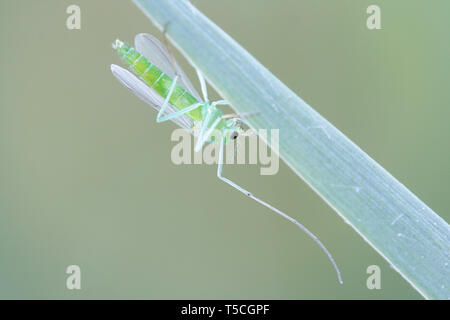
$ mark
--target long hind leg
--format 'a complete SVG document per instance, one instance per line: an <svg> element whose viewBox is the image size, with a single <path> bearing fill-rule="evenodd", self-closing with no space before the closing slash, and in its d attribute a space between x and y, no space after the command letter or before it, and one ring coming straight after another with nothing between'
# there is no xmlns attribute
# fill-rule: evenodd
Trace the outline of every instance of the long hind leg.
<svg viewBox="0 0 450 320"><path fill-rule="evenodd" d="M284 218L293 223L301 229L318 244L325 253L332 264L337 274L338 280L341 284L343 283L340 272L332 256L326 248L318 238L304 226L300 223L291 217L274 207L262 200L256 197L251 193L245 189L241 187L232 181L222 176L222 172L224 159L225 137L225 134L222 134L222 139L219 154L219 161L217 173L218 178L225 182L246 195Z"/></svg>

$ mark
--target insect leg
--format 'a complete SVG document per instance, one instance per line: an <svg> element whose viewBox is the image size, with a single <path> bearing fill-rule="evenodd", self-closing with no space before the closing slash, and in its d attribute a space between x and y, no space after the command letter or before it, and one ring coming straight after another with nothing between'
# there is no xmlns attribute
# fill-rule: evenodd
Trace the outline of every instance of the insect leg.
<svg viewBox="0 0 450 320"><path fill-rule="evenodd" d="M174 71L176 76L178 75L178 68L176 67L177 65L175 61L176 61L173 54L171 49L170 42L167 36L167 28L170 22L170 21L164 25L162 33L163 33L165 45L169 54L170 58L170 62Z"/></svg>
<svg viewBox="0 0 450 320"><path fill-rule="evenodd" d="M209 101L208 98L207 88L205 79L203 75L199 69L196 69L197 75L199 79L201 85L201 89L204 101Z"/></svg>
<svg viewBox="0 0 450 320"><path fill-rule="evenodd" d="M218 178L225 182L246 195L269 209L278 214L289 221L293 223L301 229L318 244L325 253L332 264L337 274L338 280L341 284L343 283L340 272L332 256L326 248L318 238L304 226L294 219L281 211L260 199L256 197L251 193L245 189L236 184L232 181L222 176L222 172L224 160L225 134L222 134L222 139L219 154L219 160L217 174Z"/></svg>
<svg viewBox="0 0 450 320"><path fill-rule="evenodd" d="M157 121L158 123L163 121L165 120L161 120L163 116L163 114L166 108L169 103L169 101L176 85L177 79L178 81L178 76L176 75L173 80L166 98L158 113L157 117Z"/></svg>
<svg viewBox="0 0 450 320"><path fill-rule="evenodd" d="M203 105L203 103L197 103L193 104L176 112L168 114L169 115L161 116L158 121L159 122L163 122L183 115Z"/></svg>
<svg viewBox="0 0 450 320"><path fill-rule="evenodd" d="M218 100L211 103L212 106L223 105L232 105L226 100Z"/></svg>
<svg viewBox="0 0 450 320"><path fill-rule="evenodd" d="M241 121L244 122L242 119L246 117L248 117L259 113L259 111L255 111L253 112L249 112L241 114L234 113L230 114L225 114L225 115L221 117L225 119L236 118L240 118Z"/></svg>
<svg viewBox="0 0 450 320"><path fill-rule="evenodd" d="M211 126L207 128L203 128L203 126L199 136L196 144L194 150L196 152L200 151L203 146L211 135L214 129L216 129L217 126L220 122L222 120L221 117L218 117L211 125ZM204 122L206 123L205 119ZM204 129L205 129L207 130L205 131Z"/></svg>
<svg viewBox="0 0 450 320"><path fill-rule="evenodd" d="M234 113L230 114L226 114L222 116L222 119L241 118L239 119L243 122L245 122L241 119L243 118L251 116L259 113L259 111L252 111L254 112L249 112L241 114ZM226 100L219 100L212 103L211 102L211 106L224 105L230 105L231 107L231 103Z"/></svg>
<svg viewBox="0 0 450 320"><path fill-rule="evenodd" d="M254 112L249 112L241 114L234 113L230 114L227 114L221 117L224 119L235 118L242 118L251 116L259 113L259 111L252 111ZM231 107L231 103L226 100L219 100L211 103L212 106L223 105L230 105Z"/></svg>

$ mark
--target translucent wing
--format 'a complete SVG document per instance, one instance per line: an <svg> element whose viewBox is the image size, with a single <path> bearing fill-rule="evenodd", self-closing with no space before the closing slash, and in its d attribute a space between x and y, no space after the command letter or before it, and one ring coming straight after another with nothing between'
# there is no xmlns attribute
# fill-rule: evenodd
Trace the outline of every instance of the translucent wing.
<svg viewBox="0 0 450 320"><path fill-rule="evenodd" d="M152 89L148 87L145 83L140 80L129 71L119 66L112 64L111 66L111 70L114 76L126 87L138 97L158 111L159 111L165 99L162 97ZM187 129L191 129L193 125L193 121L188 117L183 115L172 119L170 119L181 127ZM169 104L166 110L167 110L166 114L173 113L179 110Z"/></svg>
<svg viewBox="0 0 450 320"><path fill-rule="evenodd" d="M174 59L173 60L174 67L171 62L171 58L165 46L156 38L149 34L142 33L135 36L135 49L143 55L149 61L157 66L161 70L170 77L173 78L177 72L178 76L178 84L194 96L197 100L202 101L198 93L185 73ZM176 70L173 70L175 66Z"/></svg>

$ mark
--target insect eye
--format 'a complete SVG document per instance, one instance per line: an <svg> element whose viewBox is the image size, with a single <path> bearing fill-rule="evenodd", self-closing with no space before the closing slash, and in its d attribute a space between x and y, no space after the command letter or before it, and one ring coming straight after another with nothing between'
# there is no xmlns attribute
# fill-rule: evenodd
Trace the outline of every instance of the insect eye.
<svg viewBox="0 0 450 320"><path fill-rule="evenodd" d="M238 137L238 133L236 131L231 134L231 139L234 140Z"/></svg>

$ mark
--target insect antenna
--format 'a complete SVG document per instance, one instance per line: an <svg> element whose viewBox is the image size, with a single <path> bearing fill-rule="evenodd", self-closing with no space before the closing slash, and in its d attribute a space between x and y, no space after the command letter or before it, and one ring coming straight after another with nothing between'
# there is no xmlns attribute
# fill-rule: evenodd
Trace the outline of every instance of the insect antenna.
<svg viewBox="0 0 450 320"><path fill-rule="evenodd" d="M225 135L223 134L221 145L219 152L219 161L217 173L218 178L235 188L247 196L266 207L297 226L307 234L311 238L315 241L327 256L329 260L333 266L337 275L338 280L342 285L343 283L339 269L331 254L319 239L308 229L303 225L293 218L289 216L280 210L276 208L264 201L255 196L251 193L245 189L241 187L232 181L222 176L222 172L224 160L223 158L225 143Z"/></svg>

